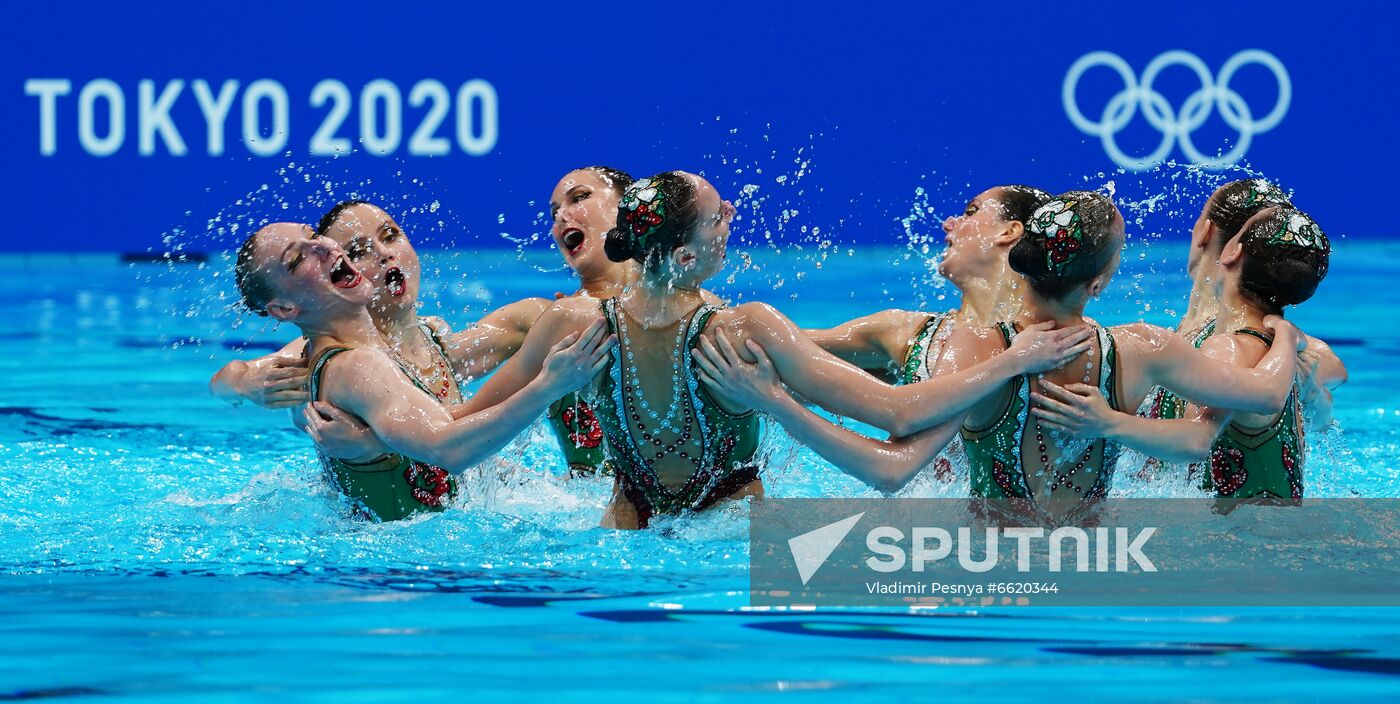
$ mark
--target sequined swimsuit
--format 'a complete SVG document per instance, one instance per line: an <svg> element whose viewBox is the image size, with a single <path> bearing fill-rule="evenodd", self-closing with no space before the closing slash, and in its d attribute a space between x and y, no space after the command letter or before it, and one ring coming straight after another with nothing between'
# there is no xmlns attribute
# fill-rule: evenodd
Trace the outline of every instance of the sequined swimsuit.
<svg viewBox="0 0 1400 704"><path fill-rule="evenodd" d="M1149 393L1137 412L1139 416L1152 419L1176 419L1185 417L1187 403L1180 397L1160 386L1156 386ZM1186 336L1196 350L1216 331L1216 318L1212 317Z"/></svg>
<svg viewBox="0 0 1400 704"><path fill-rule="evenodd" d="M387 453L366 463L354 463L326 455L318 449L318 456L323 469L332 485L350 499L354 512L372 520L385 521L399 520L423 512L441 512L457 494L456 480L444 469L394 453ZM322 377L327 364L335 356L351 349L347 347L331 347L321 352L310 367L309 392L313 399L321 400ZM414 386L436 401L442 402L413 371L401 362L395 361ZM422 329L440 352L444 352L440 339L428 326Z"/></svg>
<svg viewBox="0 0 1400 704"><path fill-rule="evenodd" d="M943 346L955 327L955 322L952 311L932 314L910 341L901 369L900 382L904 384L911 384L927 380L933 376L933 371L941 355Z"/></svg>
<svg viewBox="0 0 1400 704"><path fill-rule="evenodd" d="M588 476L599 474L610 476L615 475L615 468L606 456L602 427L594 406L581 394L573 392L551 404L546 415L550 427L558 441L570 474L574 476Z"/></svg>
<svg viewBox="0 0 1400 704"><path fill-rule="evenodd" d="M714 401L699 382L688 351L694 348L711 317L720 308L706 303L678 324L685 326L680 338L685 361L681 366L682 395L679 406L684 416L685 435L672 444L693 447L690 428L698 429L698 458L682 450L676 455L693 463L697 469L680 488L668 488L657 475L651 461L671 448L635 404L637 377L627 361L629 353L627 336L620 331L619 316L624 315L615 299L601 301L601 310L611 332L619 336L600 386L597 416L607 440L608 453L615 464L621 488L638 513L639 526L645 527L652 516L701 509L729 496L759 477L759 468L756 462L760 425L759 417L752 411L737 415L727 412Z"/></svg>
<svg viewBox="0 0 1400 704"><path fill-rule="evenodd" d="M1303 493L1302 475L1305 456L1305 443L1300 400L1295 386L1278 417L1264 429L1244 428L1234 421L1228 424L1212 446L1208 472L1201 472L1199 465L1193 465L1192 470L1201 474L1201 487L1221 498L1251 498L1260 497L1301 500ZM1146 418L1184 418L1186 402L1168 391L1160 390L1164 400L1140 411ZM1216 321L1213 317L1193 337L1192 342L1198 349L1216 330ZM1246 328L1233 333L1256 338L1271 346L1274 338L1263 332Z"/></svg>
<svg viewBox="0 0 1400 704"><path fill-rule="evenodd" d="M970 465L971 495L984 498L1043 499L1032 495L1023 461L1024 435L1027 428L1030 403L1030 376L1020 376L1011 381L1011 390L1006 405L994 421L982 428L963 428L961 432ZM1071 491L1081 495L1084 502L1106 495L1110 487L1120 448L1119 444L1100 439L1090 444L1089 448L1074 454L1089 459L1074 470L1089 472L1094 475L1093 483L1086 489L1067 482L1062 491ZM1099 389L1114 410L1118 410L1116 348L1112 335L1104 328L1096 326L1102 362L1099 366ZM1006 345L1010 346L1016 332L1010 323L997 323ZM1062 455L1060 461L1072 461L1074 456ZM1053 471L1058 468L1053 465L1047 471ZM1047 482L1053 492L1056 487Z"/></svg>
<svg viewBox="0 0 1400 704"><path fill-rule="evenodd" d="M909 343L898 382L905 385L921 382L931 378L944 349L946 342L956 327L955 311L933 313L920 327ZM955 435L933 462L933 478L950 482L953 477L967 473L967 458L961 437Z"/></svg>

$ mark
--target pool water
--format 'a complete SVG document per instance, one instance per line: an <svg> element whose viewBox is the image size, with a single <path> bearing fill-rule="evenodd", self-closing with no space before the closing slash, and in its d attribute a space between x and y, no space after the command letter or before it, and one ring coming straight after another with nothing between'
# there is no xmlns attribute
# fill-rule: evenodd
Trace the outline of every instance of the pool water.
<svg viewBox="0 0 1400 704"><path fill-rule="evenodd" d="M738 504L634 534L595 527L610 492L603 480L561 480L549 433L538 427L465 482L461 505L443 514L385 526L353 522L319 479L309 442L291 428L284 413L229 407L207 395L206 380L224 361L276 349L292 333L234 315L227 260L167 265L121 263L115 256L32 256L0 261L0 417L0 630L0 698L366 700L548 697L549 702L635 696L646 701L699 701L777 696L849 701L852 696L916 696L993 701L1052 691L1057 698L1177 700L1376 700L1400 697L1400 613L1393 609L977 609L768 612L747 610L747 508ZM1308 470L1309 495L1400 496L1400 402L1392 387L1400 339L1383 321L1400 301L1392 276L1400 269L1400 245L1348 241L1337 244L1331 274L1315 299L1289 317L1333 345L1350 367L1351 381L1335 394L1340 429L1316 439ZM770 301L804 326L826 326L888 306L951 308L950 288L927 277L927 263L903 248L776 253L759 247L715 284L726 298ZM426 254L425 309L459 324L511 299L573 289L549 253L486 252ZM1134 242L1112 287L1089 311L1100 322L1172 322L1184 304L1183 243ZM874 496L873 492L776 434L769 442L768 492L781 496ZM1189 494L1185 481L1148 484L1120 471L1115 492L1137 496ZM961 488L916 481L913 495L957 494Z"/></svg>

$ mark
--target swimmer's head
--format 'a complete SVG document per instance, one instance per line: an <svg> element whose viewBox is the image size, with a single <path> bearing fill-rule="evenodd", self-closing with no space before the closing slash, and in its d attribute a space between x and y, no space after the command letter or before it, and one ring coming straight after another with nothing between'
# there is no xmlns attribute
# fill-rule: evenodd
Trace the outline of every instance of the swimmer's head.
<svg viewBox="0 0 1400 704"><path fill-rule="evenodd" d="M235 266L235 279L245 306L254 313L284 321L300 322L305 319L364 307L372 295L372 288L364 277L351 263L339 245L330 239L318 237L310 226L298 223L273 223L260 229L247 238L239 249Z"/></svg>
<svg viewBox="0 0 1400 704"><path fill-rule="evenodd" d="M1260 178L1235 180L1220 186L1207 201L1192 231L1192 246L1188 262L1188 271L1194 275L1204 262L1213 262L1229 240L1235 236L1249 219L1264 208L1274 205L1291 205L1288 196L1278 186Z"/></svg>
<svg viewBox="0 0 1400 704"><path fill-rule="evenodd" d="M1106 287L1116 268L1124 242L1124 220L1110 199L1098 192L1074 191L1058 195L1036 210L1026 224L1026 233L1012 248L1008 258L1012 269L1025 276L1032 289L1046 299L1061 299L1081 290L1091 297L1097 295Z"/></svg>
<svg viewBox="0 0 1400 704"><path fill-rule="evenodd" d="M1330 240L1310 216L1289 206L1269 206L1245 222L1238 235L1229 241L1220 257L1218 286L1233 286L1246 298L1270 313L1279 313L1284 306L1300 304L1311 297L1328 272L1330 260Z"/></svg>
<svg viewBox="0 0 1400 704"><path fill-rule="evenodd" d="M702 177L681 171L670 171L636 181L624 191L616 212L615 227L608 232L604 249L609 259L616 262L631 260L639 261L651 275L669 278L685 285L697 284L723 269L730 223L737 210L732 204L722 199L710 183Z"/></svg>
<svg viewBox="0 0 1400 704"><path fill-rule="evenodd" d="M569 172L556 185L550 199L553 238L567 265L585 279L598 277L617 264L608 259L603 246L607 232L614 226L619 198L634 179L626 172L606 166L591 166Z"/></svg>
<svg viewBox="0 0 1400 704"><path fill-rule="evenodd" d="M316 230L318 235L334 241L342 247L350 261L372 284L374 296L369 306L371 313L377 320L398 311L415 308L420 290L421 266L415 250L397 222L382 208L364 201L352 200L338 203L322 216Z"/></svg>
<svg viewBox="0 0 1400 704"><path fill-rule="evenodd" d="M1051 199L1051 194L1033 187L1021 185L1007 185L991 188L981 193L968 202L962 214L947 218L943 224L946 247L939 264L939 272L956 284L969 279L991 277L1005 265L1008 250L1023 236L1026 223L1037 209Z"/></svg>

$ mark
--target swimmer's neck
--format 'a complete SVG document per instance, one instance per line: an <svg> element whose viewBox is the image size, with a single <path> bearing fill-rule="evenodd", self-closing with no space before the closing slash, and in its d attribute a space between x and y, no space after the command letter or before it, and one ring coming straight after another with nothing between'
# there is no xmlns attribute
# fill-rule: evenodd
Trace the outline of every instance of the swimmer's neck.
<svg viewBox="0 0 1400 704"><path fill-rule="evenodd" d="M997 271L988 277L977 277L964 280L950 279L961 293L961 304L956 314L959 322L977 326L981 326L1014 319L1022 309L1022 297L1020 292L1025 286L1024 279L1003 262Z"/></svg>
<svg viewBox="0 0 1400 704"><path fill-rule="evenodd" d="M668 326L684 316L703 301L698 285L692 285L688 282L673 280L658 276L643 276L640 281L626 289L617 299L630 314L648 328Z"/></svg>
<svg viewBox="0 0 1400 704"><path fill-rule="evenodd" d="M1202 272L1192 276L1193 282L1186 312L1179 323L1178 332L1184 333L1199 327L1210 317L1217 316L1220 312L1220 304L1216 296L1214 288L1214 282L1208 274Z"/></svg>
<svg viewBox="0 0 1400 704"><path fill-rule="evenodd" d="M1041 296L1027 285L1022 301L1022 308L1016 320L1024 326L1049 321L1055 322L1057 328L1081 324L1085 321L1083 314L1088 294L1079 291L1061 300L1050 300Z"/></svg>
<svg viewBox="0 0 1400 704"><path fill-rule="evenodd" d="M605 271L587 276L581 276L581 283L580 292L601 300L615 297L638 280L638 267L633 261L624 263L612 263Z"/></svg>
<svg viewBox="0 0 1400 704"><path fill-rule="evenodd" d="M374 324L383 338L396 348L401 348L405 339L416 339L418 332L419 317L414 306L401 306L388 310L384 310L372 316Z"/></svg>
<svg viewBox="0 0 1400 704"><path fill-rule="evenodd" d="M298 322L298 326L312 347L319 348L329 345L353 347L381 346L384 340L366 308L359 308L354 312L323 319L313 319Z"/></svg>
<svg viewBox="0 0 1400 704"><path fill-rule="evenodd" d="M1268 312L1244 297L1238 290L1232 291L1227 290L1222 293L1216 327L1217 331L1231 332L1242 329L1263 329L1263 321Z"/></svg>

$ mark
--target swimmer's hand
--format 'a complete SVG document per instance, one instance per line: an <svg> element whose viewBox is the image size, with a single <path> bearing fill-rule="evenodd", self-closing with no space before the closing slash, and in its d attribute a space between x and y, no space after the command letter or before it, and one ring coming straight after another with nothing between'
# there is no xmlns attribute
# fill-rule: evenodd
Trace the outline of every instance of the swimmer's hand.
<svg viewBox="0 0 1400 704"><path fill-rule="evenodd" d="M301 355L283 354L273 354L248 362L233 362L226 369L229 373L225 378L225 383L237 397L269 409L291 408L311 400L307 389L308 371L306 361Z"/></svg>
<svg viewBox="0 0 1400 704"><path fill-rule="evenodd" d="M600 317L581 333L577 332L570 334L551 347L544 360L538 379L553 396L558 397L579 389L590 382L609 360L609 353L616 342L616 336L607 333L606 322Z"/></svg>
<svg viewBox="0 0 1400 704"><path fill-rule="evenodd" d="M305 424L297 423L327 456L352 461L373 459L382 455L392 452L362 420L328 403L318 402L307 403L301 416Z"/></svg>
<svg viewBox="0 0 1400 704"><path fill-rule="evenodd" d="M1011 345L1005 352L1015 360L1020 368L1019 374L1035 373L1062 366L1080 354L1092 348L1094 331L1092 327L1081 325L1055 330L1053 320L1028 326L1016 336Z"/></svg>
<svg viewBox="0 0 1400 704"><path fill-rule="evenodd" d="M701 335L698 347L690 352L699 369L699 377L707 388L734 406L769 411L781 397L786 394L774 365L760 344L751 339L745 340L746 349L756 359L756 363L749 363L741 358L721 328L711 338L711 334Z"/></svg>
<svg viewBox="0 0 1400 704"><path fill-rule="evenodd" d="M1270 331L1274 337L1275 344L1282 344L1288 347L1293 348L1300 352L1305 350L1307 345L1307 337L1300 332L1297 327L1278 315L1267 315L1263 320L1264 327Z"/></svg>
<svg viewBox="0 0 1400 704"><path fill-rule="evenodd" d="M1045 380L1040 380L1041 391L1031 394L1034 415L1039 419L1042 426L1079 439L1096 439L1110 436L1114 419L1120 415L1111 408L1098 388L1086 384L1078 383L1061 386Z"/></svg>

